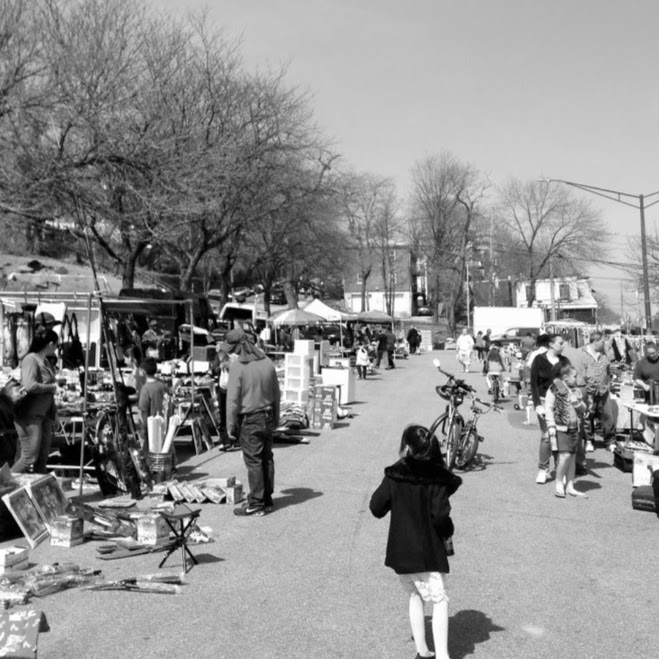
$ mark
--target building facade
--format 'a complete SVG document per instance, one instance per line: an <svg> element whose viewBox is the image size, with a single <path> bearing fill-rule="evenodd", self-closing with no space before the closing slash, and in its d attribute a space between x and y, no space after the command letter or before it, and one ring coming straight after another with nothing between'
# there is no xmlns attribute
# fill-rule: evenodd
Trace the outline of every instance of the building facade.
<svg viewBox="0 0 659 659"><path fill-rule="evenodd" d="M538 279L535 284L535 293L533 297L530 282L521 281L516 283L515 307L527 307L529 299L534 298L531 306L544 308L546 319L551 319L552 293L553 286L553 301L556 320L571 319L593 324L597 323L598 304L593 296L588 278L564 277L552 279Z"/></svg>

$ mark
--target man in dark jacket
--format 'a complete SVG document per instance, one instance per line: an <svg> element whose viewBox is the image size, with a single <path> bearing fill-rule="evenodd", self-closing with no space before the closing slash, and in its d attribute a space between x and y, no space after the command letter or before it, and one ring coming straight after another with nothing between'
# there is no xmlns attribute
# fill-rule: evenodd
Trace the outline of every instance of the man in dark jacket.
<svg viewBox="0 0 659 659"><path fill-rule="evenodd" d="M248 475L249 491L247 505L233 510L234 514L242 516L262 516L273 507L274 476L273 433L279 422L280 400L280 389L274 365L256 345L252 337L241 330L232 330L227 333L220 350L237 357L230 365L227 392L227 433L231 439L235 439L239 431L239 438Z"/></svg>
<svg viewBox="0 0 659 659"><path fill-rule="evenodd" d="M409 346L410 354L415 354L421 338L419 333L415 326L412 326L408 332L407 337L406 336Z"/></svg>
<svg viewBox="0 0 659 659"><path fill-rule="evenodd" d="M390 327L385 330L386 344L386 349L388 361L387 371L395 368L394 357L395 348L396 342L396 338Z"/></svg>

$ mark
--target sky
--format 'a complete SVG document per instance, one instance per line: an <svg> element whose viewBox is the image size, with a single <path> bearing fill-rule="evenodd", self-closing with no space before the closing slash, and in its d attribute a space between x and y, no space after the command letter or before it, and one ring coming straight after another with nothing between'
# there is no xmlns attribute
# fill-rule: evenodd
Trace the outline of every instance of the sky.
<svg viewBox="0 0 659 659"><path fill-rule="evenodd" d="M657 84L659 3L652 0L292 0L150 0L160 11L177 14L206 7L209 18L231 38L240 38L243 60L248 69L287 67L287 82L310 90L316 122L353 169L394 178L403 197L410 191L410 169L417 160L447 151L484 172L496 186L511 177L562 179L637 195L659 191L659 88ZM629 261L628 240L640 234L639 210L585 193L597 208L613 237L607 261ZM613 309L620 310L622 289L624 311L634 316L639 308L633 285L621 270L602 265L589 268L593 288L604 295ZM645 212L648 234L654 234L659 215L659 204Z"/></svg>

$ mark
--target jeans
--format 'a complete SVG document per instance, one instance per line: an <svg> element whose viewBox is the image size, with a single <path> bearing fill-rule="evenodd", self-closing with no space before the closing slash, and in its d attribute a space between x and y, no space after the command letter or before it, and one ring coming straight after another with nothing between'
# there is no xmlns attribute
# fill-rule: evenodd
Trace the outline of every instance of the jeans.
<svg viewBox="0 0 659 659"><path fill-rule="evenodd" d="M274 489L274 468L273 445L274 417L272 410L268 409L242 415L240 430L240 443L247 472L249 485L248 504L250 508L262 509L266 506L272 505L272 496Z"/></svg>
<svg viewBox="0 0 659 659"><path fill-rule="evenodd" d="M593 410L593 417L599 418L603 440L606 445L613 443L615 438L617 419L617 408L615 411L608 391L601 394L591 394L588 403L589 407ZM586 441L594 441L594 434L589 419L585 419L585 425Z"/></svg>
<svg viewBox="0 0 659 659"><path fill-rule="evenodd" d="M550 466L550 459L552 455L551 443L549 437L547 423L545 417L538 415L538 421L540 426L541 434L539 450L538 470L549 470Z"/></svg>
<svg viewBox="0 0 659 659"><path fill-rule="evenodd" d="M51 418L37 417L30 417L20 421L16 419L14 423L18 436L16 459L11 471L15 473L33 472L38 473L46 473L46 466L52 441L53 429L53 422Z"/></svg>

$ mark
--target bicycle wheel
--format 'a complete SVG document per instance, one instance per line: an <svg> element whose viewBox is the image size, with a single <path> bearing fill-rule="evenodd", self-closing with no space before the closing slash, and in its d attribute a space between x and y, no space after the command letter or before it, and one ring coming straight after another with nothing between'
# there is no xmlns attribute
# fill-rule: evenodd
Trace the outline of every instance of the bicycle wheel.
<svg viewBox="0 0 659 659"><path fill-rule="evenodd" d="M455 466L459 469L463 470L468 468L476 456L478 448L479 440L477 432L472 427L464 431L461 438L459 448L456 455Z"/></svg>
<svg viewBox="0 0 659 659"><path fill-rule="evenodd" d="M446 435L446 451L445 460L447 469L452 470L455 465L458 449L463 428L463 423L457 416L451 426L450 426Z"/></svg>
<svg viewBox="0 0 659 659"><path fill-rule="evenodd" d="M499 377L494 377L492 383L492 397L495 404L499 402L500 394L500 386Z"/></svg>

